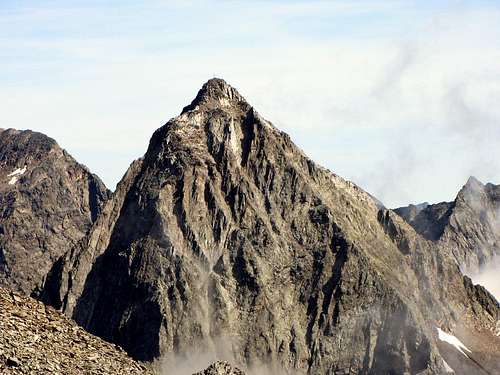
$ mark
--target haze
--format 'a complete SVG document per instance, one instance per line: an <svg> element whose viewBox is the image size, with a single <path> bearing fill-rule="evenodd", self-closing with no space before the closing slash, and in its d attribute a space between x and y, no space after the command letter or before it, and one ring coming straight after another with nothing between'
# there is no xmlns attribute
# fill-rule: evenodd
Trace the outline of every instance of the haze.
<svg viewBox="0 0 500 375"><path fill-rule="evenodd" d="M237 88L260 113L285 132L315 160L339 174L356 182L390 207L425 201L452 200L470 174L486 182L500 183L500 5L494 1L254 1L148 1L140 5L133 1L108 1L103 5L96 1L4 1L0 2L0 127L37 130L50 135L113 188L133 159L141 156L153 131L179 112L194 96L204 82L214 76L221 77Z"/></svg>

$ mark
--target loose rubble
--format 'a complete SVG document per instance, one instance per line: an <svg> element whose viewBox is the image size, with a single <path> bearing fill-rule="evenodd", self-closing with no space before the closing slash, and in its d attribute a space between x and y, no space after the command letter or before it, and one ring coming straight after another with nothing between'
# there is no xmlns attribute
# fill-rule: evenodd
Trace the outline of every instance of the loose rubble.
<svg viewBox="0 0 500 375"><path fill-rule="evenodd" d="M129 358L120 347L106 342L88 333L69 319L55 310L31 298L22 296L0 287L0 374L51 374L55 375L88 374L154 374L151 370Z"/></svg>

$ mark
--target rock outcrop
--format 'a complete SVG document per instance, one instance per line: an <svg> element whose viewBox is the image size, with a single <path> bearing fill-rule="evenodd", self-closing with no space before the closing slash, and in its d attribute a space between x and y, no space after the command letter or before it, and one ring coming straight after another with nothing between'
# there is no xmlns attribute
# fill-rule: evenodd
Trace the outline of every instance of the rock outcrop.
<svg viewBox="0 0 500 375"><path fill-rule="evenodd" d="M122 346L133 358L152 362L167 353L182 355L198 345L233 358L243 369L258 366L312 374L438 374L445 373L444 353L439 350L436 326L451 333L459 326L482 341L489 340L488 348L471 345L471 351L486 351L484 358L494 358L483 365L492 370L500 349L495 330L500 311L487 292L482 294L465 280L452 256L436 250L434 243L423 238L394 212L384 209L365 191L311 161L281 132L256 112L233 87L216 78L206 83L193 102L176 117L155 132L143 159L133 164L89 234L53 268L43 295L92 333Z"/></svg>
<svg viewBox="0 0 500 375"><path fill-rule="evenodd" d="M43 285L44 277L61 256L74 246L80 239L87 235L93 223L99 216L103 203L108 198L108 191L100 180L58 146L54 140L40 133L9 129L0 131L0 285L23 293L36 295Z"/></svg>
<svg viewBox="0 0 500 375"><path fill-rule="evenodd" d="M89 334L61 313L31 298L23 296L0 287L0 373L5 375L12 374L76 374L153 374L151 370L129 358L122 349L99 338Z"/></svg>
<svg viewBox="0 0 500 375"><path fill-rule="evenodd" d="M451 251L459 264L469 270L473 271L492 262L495 257L500 257L500 185L484 184L472 176L460 191L454 202L444 202L431 205L427 204L416 206L412 205L395 209L394 211L403 218L419 233L429 240L435 241L438 245Z"/></svg>
<svg viewBox="0 0 500 375"><path fill-rule="evenodd" d="M196 375L245 375L243 371L242 371L237 368L232 367L229 363L221 361L219 361L209 366L206 370L193 374Z"/></svg>

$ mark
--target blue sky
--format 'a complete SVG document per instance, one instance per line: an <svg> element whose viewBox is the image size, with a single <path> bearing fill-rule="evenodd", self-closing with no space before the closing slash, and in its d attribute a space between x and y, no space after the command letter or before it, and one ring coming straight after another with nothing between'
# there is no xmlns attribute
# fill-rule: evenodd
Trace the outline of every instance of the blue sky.
<svg viewBox="0 0 500 375"><path fill-rule="evenodd" d="M263 115L284 131L315 160L339 174L356 182L391 206L413 202L451 200L470 174L485 181L500 182L500 3L492 1L171 1L2 1L0 8L0 126L41 131L51 136L113 188L133 159L142 155L153 131L179 112L194 96L203 83L214 75L225 79L239 90Z"/></svg>

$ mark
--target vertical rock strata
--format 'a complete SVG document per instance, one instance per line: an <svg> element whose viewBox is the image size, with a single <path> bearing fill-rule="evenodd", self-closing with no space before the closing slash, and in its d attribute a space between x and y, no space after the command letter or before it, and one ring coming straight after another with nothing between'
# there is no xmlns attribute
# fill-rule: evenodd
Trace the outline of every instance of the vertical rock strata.
<svg viewBox="0 0 500 375"><path fill-rule="evenodd" d="M199 346L232 358L242 367L265 366L313 374L369 373L380 374L439 374L447 371L437 344L436 325L449 332L459 326L494 343L487 351L498 351L499 344L493 333L499 312L497 304L465 281L452 257L436 250L434 243L423 238L392 211L380 209L378 203L360 188L312 162L281 132L257 113L234 88L216 78L206 83L193 102L176 117L155 132L143 159L133 164L89 234L53 268L44 296L92 333L119 344L134 358L152 362L168 352L183 356Z"/></svg>

